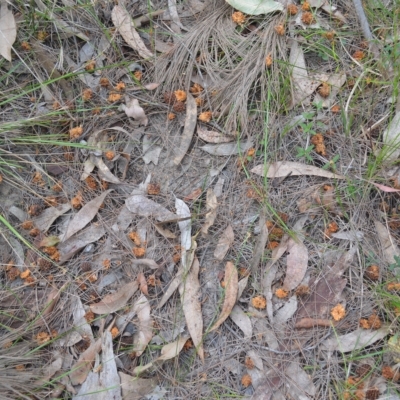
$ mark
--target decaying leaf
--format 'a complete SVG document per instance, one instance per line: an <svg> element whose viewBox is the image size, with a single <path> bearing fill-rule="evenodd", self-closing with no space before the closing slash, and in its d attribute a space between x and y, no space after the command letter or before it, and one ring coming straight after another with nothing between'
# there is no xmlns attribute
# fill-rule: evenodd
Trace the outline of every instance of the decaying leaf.
<svg viewBox="0 0 400 400"><path fill-rule="evenodd" d="M138 284L136 280L126 284L120 288L117 292L110 294L106 295L99 303L92 304L90 307L91 311L96 314L105 314L112 313L120 309L125 306L127 302L138 289Z"/></svg>
<svg viewBox="0 0 400 400"><path fill-rule="evenodd" d="M17 28L13 13L8 7L8 3L5 1L0 3L0 55L4 57L6 60L11 62L11 50L16 38Z"/></svg>
<svg viewBox="0 0 400 400"><path fill-rule="evenodd" d="M50 207L44 210L38 217L34 218L34 225L43 233L47 232L47 231L58 217L62 215L71 209L71 203L66 203L60 205L56 207Z"/></svg>
<svg viewBox="0 0 400 400"><path fill-rule="evenodd" d="M66 241L73 235L84 228L96 215L105 198L111 190L111 189L104 192L99 196L92 200L83 207L74 217L70 222L68 226L67 230L62 240L64 242Z"/></svg>
<svg viewBox="0 0 400 400"><path fill-rule="evenodd" d="M122 182L115 176L114 176L110 170L101 157L97 157L93 156L92 158L91 156L91 161L98 169L98 174L101 179L107 182L113 183L115 184L119 184Z"/></svg>
<svg viewBox="0 0 400 400"><path fill-rule="evenodd" d="M175 204L177 216L185 220L178 221L179 228L181 232L181 245L180 243L182 253L181 256L181 263L185 271L191 266L193 260L188 253L191 249L192 245L191 230L192 223L190 217L191 215L190 210L186 203L180 199L176 198ZM189 261L190 257L192 259Z"/></svg>
<svg viewBox="0 0 400 400"><path fill-rule="evenodd" d="M119 5L115 5L112 11L112 20L115 27L117 28L121 35L129 46L138 52L140 56L146 59L154 56L147 48L140 37L136 30L131 17L127 10Z"/></svg>
<svg viewBox="0 0 400 400"><path fill-rule="evenodd" d="M157 231L159 233L166 238L171 239L175 239L176 237L176 235L168 229L163 227L161 224L154 224L154 227Z"/></svg>
<svg viewBox="0 0 400 400"><path fill-rule="evenodd" d="M144 217L152 217L156 219L161 222L173 220L177 220L178 216L159 204L143 195L139 194L135 194L127 198L125 201L126 206L130 212L137 214Z"/></svg>
<svg viewBox="0 0 400 400"><path fill-rule="evenodd" d="M299 400L303 398L315 398L316 393L317 389L313 383L310 375L306 373L301 365L300 360L295 360L286 365L286 370L285 372L288 379L287 381L289 386L287 393L288 398L297 399ZM307 394L308 396L304 395ZM302 395L299 394L302 393Z"/></svg>
<svg viewBox="0 0 400 400"><path fill-rule="evenodd" d="M237 300L238 286L238 274L237 270L235 266L232 262L227 262L225 268L225 276L224 280L226 284L225 291L225 296L223 306L220 315L217 320L213 325L210 330L210 332L217 329L229 316Z"/></svg>
<svg viewBox="0 0 400 400"><path fill-rule="evenodd" d="M326 339L322 344L323 348L329 351L339 351L343 353L359 350L367 346L371 345L377 341L382 339L387 336L390 332L390 326L385 326L377 330L368 330L361 328L347 334L338 336L334 335L330 338Z"/></svg>
<svg viewBox="0 0 400 400"><path fill-rule="evenodd" d="M253 141L248 141L246 142L234 143L218 144L214 145L214 144L205 145L200 147L202 150L212 155L221 156L228 156L246 152L248 150L253 147Z"/></svg>
<svg viewBox="0 0 400 400"><path fill-rule="evenodd" d="M218 204L216 194L215 196L214 192L211 188L207 190L206 201L206 206L207 212L205 218L205 222L201 229L201 231L203 235L207 235L208 234L208 230L214 223L215 219L217 215L217 208Z"/></svg>
<svg viewBox="0 0 400 400"><path fill-rule="evenodd" d="M266 14L271 13L277 11L282 11L284 6L280 3L272 0L226 0L228 4L229 4L234 8L246 14L251 15L255 15Z"/></svg>
<svg viewBox="0 0 400 400"><path fill-rule="evenodd" d="M227 143L232 141L235 139L234 136L228 136L216 131L211 131L202 129L199 127L197 127L197 133L200 138L201 139L206 142L211 143Z"/></svg>
<svg viewBox="0 0 400 400"><path fill-rule="evenodd" d="M139 320L138 327L138 331L134 334L133 343L133 352L134 350L138 358L144 351L147 345L153 337L153 320L150 314L151 311L150 304L147 298L142 294L136 302L133 308L137 315Z"/></svg>
<svg viewBox="0 0 400 400"><path fill-rule="evenodd" d="M148 119L145 113L143 108L139 105L139 101L136 99L131 99L127 98L126 100L126 104L122 104L121 106L121 110L125 112L128 117L133 118L140 123L138 124L141 125L147 126L148 124Z"/></svg>
<svg viewBox="0 0 400 400"><path fill-rule="evenodd" d="M176 150L174 159L173 160L174 165L179 165L186 154L190 146L196 125L197 117L197 106L194 97L189 93L187 94L186 109L186 116L185 123L183 131L181 138L181 142Z"/></svg>
<svg viewBox="0 0 400 400"><path fill-rule="evenodd" d="M180 284L179 289L183 311L185 316L187 327L200 358L204 363L204 352L202 343L203 337L203 322L201 308L201 304L199 300L200 292L200 285L198 277L199 271L199 260L195 257L191 268L184 281Z"/></svg>
<svg viewBox="0 0 400 400"><path fill-rule="evenodd" d="M222 261L228 251L234 240L234 233L233 229L231 225L229 225L224 231L221 236L214 252L214 257L218 260Z"/></svg>
<svg viewBox="0 0 400 400"><path fill-rule="evenodd" d="M270 164L265 164L259 165L253 168L251 172L264 177L270 178L274 178L285 177L291 174L291 176L298 176L309 175L318 176L326 178L345 179L345 177L341 175L335 174L317 167L305 164L294 162L283 161L281 162L277 162Z"/></svg>
<svg viewBox="0 0 400 400"><path fill-rule="evenodd" d="M293 316L297 309L298 305L297 297L296 296L292 296L284 305L283 307L278 310L275 316L274 321L275 324L283 324L287 321Z"/></svg>
<svg viewBox="0 0 400 400"><path fill-rule="evenodd" d="M146 379L140 378L126 374L122 372L118 372L120 379L122 392L122 396L124 400L140 400L152 391L157 385L157 378Z"/></svg>
<svg viewBox="0 0 400 400"><path fill-rule="evenodd" d="M383 254L387 263L390 264L396 263L395 256L400 257L400 250L397 245L395 240L390 234L386 226L379 221L375 221L375 226L382 248Z"/></svg>
<svg viewBox="0 0 400 400"><path fill-rule="evenodd" d="M239 305L235 305L232 310L229 316L236 325L241 329L243 333L245 338L250 338L252 335L253 330L251 321L248 315L243 311Z"/></svg>
<svg viewBox="0 0 400 400"><path fill-rule="evenodd" d="M400 111L395 114L395 115L385 130L383 134L382 140L384 145L381 151L385 158L385 161L392 162L396 161L400 155L400 139L399 135L400 125Z"/></svg>
<svg viewBox="0 0 400 400"><path fill-rule="evenodd" d="M147 281L144 274L141 272L140 272L137 279L138 281L140 291L145 295L148 296L148 288Z"/></svg>
<svg viewBox="0 0 400 400"><path fill-rule="evenodd" d="M177 340L164 346L161 350L161 356L156 359L156 360L145 365L136 367L133 371L133 374L136 376L151 368L154 364L174 358L180 353L189 337L188 335L184 335Z"/></svg>
<svg viewBox="0 0 400 400"><path fill-rule="evenodd" d="M292 238L290 238L288 242L287 251L289 252L287 256L287 266L285 278L283 284L283 289L288 291L292 290L298 286L302 281L307 270L308 262L308 250L306 246L300 241L300 238L297 238L297 241Z"/></svg>

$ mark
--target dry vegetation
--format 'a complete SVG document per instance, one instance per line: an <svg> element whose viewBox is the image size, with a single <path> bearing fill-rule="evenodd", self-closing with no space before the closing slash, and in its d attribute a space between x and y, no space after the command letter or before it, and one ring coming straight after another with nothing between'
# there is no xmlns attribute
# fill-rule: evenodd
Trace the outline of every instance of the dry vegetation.
<svg viewBox="0 0 400 400"><path fill-rule="evenodd" d="M1 208L0 333L0 399L88 398L146 399L209 399L230 398L277 399L399 399L400 315L400 213L398 203L400 175L396 160L400 154L399 37L400 0L364 1L367 25L352 1L281 1L282 11L258 15L243 14L223 0L93 2L0 0L0 204Z"/></svg>

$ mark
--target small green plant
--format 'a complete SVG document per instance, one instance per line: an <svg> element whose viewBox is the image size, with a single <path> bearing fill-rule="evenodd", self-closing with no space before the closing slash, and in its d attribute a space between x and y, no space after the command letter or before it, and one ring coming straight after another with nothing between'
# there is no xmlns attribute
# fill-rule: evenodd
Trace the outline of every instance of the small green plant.
<svg viewBox="0 0 400 400"><path fill-rule="evenodd" d="M325 164L325 165L321 168L325 170L330 169L334 172L336 173L337 170L336 163L340 158L340 155L335 155L329 162Z"/></svg>
<svg viewBox="0 0 400 400"><path fill-rule="evenodd" d="M313 162L313 157L312 159L311 152L313 151L314 147L314 145L311 145L304 149L300 147L296 147L297 152L296 157L299 158L303 158L307 161L309 162Z"/></svg>
<svg viewBox="0 0 400 400"><path fill-rule="evenodd" d="M314 123L312 120L311 122L305 123L300 123L300 127L302 128L304 134L308 134L315 135L317 132L313 129Z"/></svg>

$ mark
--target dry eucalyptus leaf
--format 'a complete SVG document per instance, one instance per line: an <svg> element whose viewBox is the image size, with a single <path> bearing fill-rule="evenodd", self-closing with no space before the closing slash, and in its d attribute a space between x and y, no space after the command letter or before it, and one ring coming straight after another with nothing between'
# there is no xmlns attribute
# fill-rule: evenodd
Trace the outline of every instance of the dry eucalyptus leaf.
<svg viewBox="0 0 400 400"><path fill-rule="evenodd" d="M287 265L285 278L283 284L283 289L288 291L292 290L298 286L302 281L307 270L308 262L308 250L306 246L301 242L298 237L296 242L293 238L290 238L288 242L287 249L288 254L287 257Z"/></svg>
<svg viewBox="0 0 400 400"><path fill-rule="evenodd" d="M143 293L136 302L133 308L133 310L137 315L138 318L137 331L134 335L133 340L133 351L135 351L137 357L141 355L145 350L147 345L151 340L153 336L153 320L150 315L151 311L150 304L148 300Z"/></svg>
<svg viewBox="0 0 400 400"><path fill-rule="evenodd" d="M229 316L236 325L241 329L243 333L245 338L250 338L252 335L253 330L251 321L248 315L243 311L239 305L235 305L232 310Z"/></svg>
<svg viewBox="0 0 400 400"><path fill-rule="evenodd" d="M297 297L296 296L292 296L284 305L283 307L278 310L275 316L274 320L274 324L283 324L287 321L293 316L297 309L298 305Z"/></svg>
<svg viewBox="0 0 400 400"><path fill-rule="evenodd" d="M396 161L400 155L400 139L399 135L400 127L400 111L395 114L392 120L384 131L382 140L383 142L383 148L381 151L385 158L385 161L392 162Z"/></svg>
<svg viewBox="0 0 400 400"><path fill-rule="evenodd" d="M392 264L396 262L394 256L400 257L400 250L397 245L395 240L390 234L387 227L380 222L375 220L375 226L382 248L383 253L385 260L388 264Z"/></svg>
<svg viewBox="0 0 400 400"><path fill-rule="evenodd" d="M175 277L171 282L168 287L160 301L156 309L160 309L165 304L182 282L182 277L183 271L182 266L178 271Z"/></svg>
<svg viewBox="0 0 400 400"><path fill-rule="evenodd" d="M329 4L329 2L321 0L319 1L321 1L324 3L321 8L326 12L331 15L334 19L336 19L346 24L348 23L348 21L344 15L338 10L337 6L336 6Z"/></svg>
<svg viewBox="0 0 400 400"><path fill-rule="evenodd" d="M42 233L46 233L56 219L71 209L71 203L66 203L60 205L56 207L50 207L46 209L37 217L33 219L35 225Z"/></svg>
<svg viewBox="0 0 400 400"><path fill-rule="evenodd" d="M106 191L99 196L87 203L74 217L70 222L68 226L67 230L62 240L64 242L66 241L73 235L84 228L96 215L105 198L112 190L112 189Z"/></svg>
<svg viewBox="0 0 400 400"><path fill-rule="evenodd" d="M120 108L125 112L128 117L133 118L140 123L138 124L141 125L147 126L148 124L148 119L145 113L143 108L139 105L139 101L136 99L129 99L129 97L126 101L126 104L122 104Z"/></svg>
<svg viewBox="0 0 400 400"><path fill-rule="evenodd" d="M181 142L176 150L174 159L173 160L174 165L179 165L186 154L190 146L193 136L196 125L197 117L197 106L194 97L189 93L187 93L186 108L186 116L185 123L183 131L181 138Z"/></svg>
<svg viewBox="0 0 400 400"><path fill-rule="evenodd" d="M300 363L300 359L295 361L289 362L289 365L285 365L286 369L285 373L288 378L287 381L289 385L288 392L288 398L300 400L302 399L315 398L316 393L317 389L313 383L311 375L307 374ZM309 397L305 395L306 393Z"/></svg>
<svg viewBox="0 0 400 400"><path fill-rule="evenodd" d="M217 215L217 210L218 204L216 195L215 195L213 190L211 188L207 190L206 201L206 206L207 212L205 218L205 222L201 229L201 231L203 235L207 235L208 233L208 229L213 225Z"/></svg>
<svg viewBox="0 0 400 400"><path fill-rule="evenodd" d="M177 220L178 216L168 210L164 207L143 195L137 194L127 198L125 202L126 206L130 212L137 214L144 217L152 217L156 219L161 222L173 220Z"/></svg>
<svg viewBox="0 0 400 400"><path fill-rule="evenodd" d="M17 28L13 13L8 7L8 3L4 1L0 5L0 55L4 57L7 60L11 62L11 52L12 46L16 40Z"/></svg>
<svg viewBox="0 0 400 400"><path fill-rule="evenodd" d="M220 315L209 331L210 332L217 329L229 316L237 300L238 286L238 274L237 270L235 266L232 262L227 262L225 268L225 275L224 280L226 285L225 288L225 296L224 301Z"/></svg>
<svg viewBox="0 0 400 400"><path fill-rule="evenodd" d="M157 385L157 378L146 379L140 378L126 374L122 372L118 372L120 379L122 392L122 396L124 400L140 400L151 392Z"/></svg>
<svg viewBox="0 0 400 400"><path fill-rule="evenodd" d="M197 127L197 133L200 139L201 139L206 142L211 143L227 143L233 141L235 138L232 136L228 136L223 134L219 132L206 130L202 129L199 127Z"/></svg>
<svg viewBox="0 0 400 400"><path fill-rule="evenodd" d="M92 304L90 307L91 311L96 314L106 314L115 312L124 307L128 301L137 290L138 288L138 284L136 280L128 283L121 287L117 292L110 294L106 295L99 303Z"/></svg>
<svg viewBox="0 0 400 400"><path fill-rule="evenodd" d="M318 176L326 178L345 179L345 177L341 175L335 174L317 167L309 165L296 162L283 161L281 162L277 162L270 164L262 164L255 167L251 170L251 172L264 177L265 176L268 178L274 178L285 177L291 174L291 176L298 176L309 175Z"/></svg>
<svg viewBox="0 0 400 400"><path fill-rule="evenodd" d="M112 20L114 25L117 29L128 45L139 53L139 55L145 59L154 57L153 55L147 48L140 37L136 30L131 17L127 10L119 5L115 5L112 11Z"/></svg>
<svg viewBox="0 0 400 400"><path fill-rule="evenodd" d="M93 156L91 159L93 163L98 169L98 174L101 179L111 183L118 184L122 183L121 182L118 178L113 175L110 170L104 162L102 158Z"/></svg>
<svg viewBox="0 0 400 400"><path fill-rule="evenodd" d="M234 233L233 229L231 225L229 225L222 234L218 242L218 243L214 252L214 257L218 260L222 261L228 251L234 240Z"/></svg>
<svg viewBox="0 0 400 400"><path fill-rule="evenodd" d="M198 276L199 272L199 260L195 257L191 268L184 281L180 284L179 289L183 311L185 316L187 327L200 358L204 363L204 352L202 343L203 339L203 321L201 308L201 304L199 300L201 294L200 291L200 285Z"/></svg>
<svg viewBox="0 0 400 400"><path fill-rule="evenodd" d="M221 156L228 156L246 152L248 150L253 147L253 141L248 141L246 142L234 143L213 145L211 144L199 147L204 151L212 155Z"/></svg>
<svg viewBox="0 0 400 400"><path fill-rule="evenodd" d="M175 239L176 237L176 235L168 229L163 227L161 224L154 224L154 227L157 231L159 233L164 237L168 239Z"/></svg>
<svg viewBox="0 0 400 400"><path fill-rule="evenodd" d="M191 214L189 208L183 200L176 198L175 204L177 216L185 220L178 221L178 225L181 232L181 245L180 243L182 253L181 256L181 264L186 271L191 265L192 261L187 265L188 258L188 253L191 249L192 245L191 231L192 223L190 218Z"/></svg>
<svg viewBox="0 0 400 400"><path fill-rule="evenodd" d="M360 328L354 331L344 335L337 336L333 335L333 337L326 339L322 344L323 348L329 351L339 351L343 353L359 350L367 346L369 346L387 336L390 332L390 326L384 326L377 330L368 330Z"/></svg>
<svg viewBox="0 0 400 400"><path fill-rule="evenodd" d="M236 9L246 14L251 15L258 15L271 13L277 11L282 11L284 6L280 3L272 0L226 0L226 2Z"/></svg>

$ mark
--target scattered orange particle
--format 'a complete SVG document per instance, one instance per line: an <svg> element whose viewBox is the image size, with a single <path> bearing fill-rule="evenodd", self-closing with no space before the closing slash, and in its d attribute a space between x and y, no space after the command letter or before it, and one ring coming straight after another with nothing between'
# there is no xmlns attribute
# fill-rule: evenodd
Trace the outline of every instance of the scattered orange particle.
<svg viewBox="0 0 400 400"><path fill-rule="evenodd" d="M399 291L400 289L400 283L399 283L392 282L387 284L387 290L390 291Z"/></svg>
<svg viewBox="0 0 400 400"><path fill-rule="evenodd" d="M332 221L334 222L329 223L327 228L326 228L324 233L328 238L331 237L331 234L337 232L339 228L336 222Z"/></svg>
<svg viewBox="0 0 400 400"><path fill-rule="evenodd" d="M111 261L108 259L104 259L106 260L103 260L102 264L104 269L106 270L110 269L111 265Z"/></svg>
<svg viewBox="0 0 400 400"><path fill-rule="evenodd" d="M360 61L364 59L365 57L365 53L363 51L359 50L360 51L355 51L352 56L356 61Z"/></svg>
<svg viewBox="0 0 400 400"><path fill-rule="evenodd" d="M366 319L363 318L359 320L359 326L364 329L370 329L370 325L367 319Z"/></svg>
<svg viewBox="0 0 400 400"><path fill-rule="evenodd" d="M178 113L181 112L185 111L186 108L185 103L177 101L178 102L175 102L173 106L173 110Z"/></svg>
<svg viewBox="0 0 400 400"><path fill-rule="evenodd" d="M253 360L252 359L252 358L247 356L245 359L245 364L246 368L251 370L252 369L253 369L255 365Z"/></svg>
<svg viewBox="0 0 400 400"><path fill-rule="evenodd" d="M387 365L382 367L382 374L383 378L387 379L388 380L392 380L395 374L395 372L391 366Z"/></svg>
<svg viewBox="0 0 400 400"><path fill-rule="evenodd" d="M44 199L45 205L51 207L56 207L58 205L58 201L57 197L53 196L46 196Z"/></svg>
<svg viewBox="0 0 400 400"><path fill-rule="evenodd" d="M97 188L97 183L95 179L91 176L88 176L85 180L87 186L92 190L96 190Z"/></svg>
<svg viewBox="0 0 400 400"><path fill-rule="evenodd" d="M270 241L272 242L268 242L267 247L267 249L272 250L279 246L279 242L275 241Z"/></svg>
<svg viewBox="0 0 400 400"><path fill-rule="evenodd" d="M133 241L136 246L140 246L141 244L141 239L138 233L133 231L128 234L128 237Z"/></svg>
<svg viewBox="0 0 400 400"><path fill-rule="evenodd" d="M237 11L232 14L232 20L235 24L239 25L243 25L245 23L246 19L245 15L241 12L239 11Z"/></svg>
<svg viewBox="0 0 400 400"><path fill-rule="evenodd" d="M38 216L42 212L42 208L41 205L37 204L32 204L34 205L29 206L28 210L28 214L31 216Z"/></svg>
<svg viewBox="0 0 400 400"><path fill-rule="evenodd" d="M251 301L253 307L259 309L265 309L266 307L266 301L265 297L261 296L256 296L252 298Z"/></svg>
<svg viewBox="0 0 400 400"><path fill-rule="evenodd" d="M121 91L125 90L125 84L124 82L120 82L115 86L115 90L117 91Z"/></svg>
<svg viewBox="0 0 400 400"><path fill-rule="evenodd" d="M80 137L82 135L83 131L82 125L77 127L73 128L69 130L69 133L70 139L76 139Z"/></svg>
<svg viewBox="0 0 400 400"><path fill-rule="evenodd" d="M30 230L29 233L30 236L35 237L39 235L40 234L40 230L38 228L34 228Z"/></svg>
<svg viewBox="0 0 400 400"><path fill-rule="evenodd" d="M343 319L346 314L345 309L342 304L339 304L332 308L331 313L332 318L336 321L341 321L339 320Z"/></svg>
<svg viewBox="0 0 400 400"><path fill-rule="evenodd" d="M189 350L189 349L193 348L194 345L192 339L189 338L185 343L183 347L185 351Z"/></svg>
<svg viewBox="0 0 400 400"><path fill-rule="evenodd" d="M204 99L203 99L199 97L198 97L196 98L195 99L196 104L198 107L202 107L204 104Z"/></svg>
<svg viewBox="0 0 400 400"><path fill-rule="evenodd" d="M175 253L173 256L173 261L175 264L179 262L181 259L181 253Z"/></svg>
<svg viewBox="0 0 400 400"><path fill-rule="evenodd" d="M51 246L44 248L43 251L45 254L49 255L50 259L54 261L59 261L60 257L60 253L59 252L55 246Z"/></svg>
<svg viewBox="0 0 400 400"><path fill-rule="evenodd" d="M310 25L314 23L315 21L314 16L311 12L307 11L306 11L302 13L301 20L305 25Z"/></svg>
<svg viewBox="0 0 400 400"><path fill-rule="evenodd" d="M204 111L206 112L202 112L199 116L198 119L203 122L207 123L211 121L212 117L212 112L210 111Z"/></svg>
<svg viewBox="0 0 400 400"><path fill-rule="evenodd" d="M268 237L270 241L275 241L279 240L283 237L284 233L283 229L278 227L274 227L271 229L269 229L269 235Z"/></svg>
<svg viewBox="0 0 400 400"><path fill-rule="evenodd" d="M372 314L368 319L368 321L370 325L371 329L377 329L381 328L382 324L382 323L378 315L374 314Z"/></svg>
<svg viewBox="0 0 400 400"><path fill-rule="evenodd" d="M17 371L21 371L25 370L25 368L24 364L18 364L20 365L16 365L15 368Z"/></svg>
<svg viewBox="0 0 400 400"><path fill-rule="evenodd" d="M19 269L17 267L13 266L7 270L7 276L8 280L13 281L17 278L19 277L20 273Z"/></svg>
<svg viewBox="0 0 400 400"><path fill-rule="evenodd" d="M191 87L189 88L191 89L189 89L192 94L197 95L201 93L204 89L200 84L196 83Z"/></svg>
<svg viewBox="0 0 400 400"><path fill-rule="evenodd" d="M52 186L52 191L57 192L55 193L59 193L63 190L63 186L62 182L58 182Z"/></svg>
<svg viewBox="0 0 400 400"><path fill-rule="evenodd" d="M302 11L310 11L310 3L308 1L304 1L302 5Z"/></svg>
<svg viewBox="0 0 400 400"><path fill-rule="evenodd" d="M298 12L298 7L294 4L289 4L287 8L289 15L296 15Z"/></svg>
<svg viewBox="0 0 400 400"><path fill-rule="evenodd" d="M247 151L246 156L248 157L252 157L254 156L256 152L255 148L251 148Z"/></svg>
<svg viewBox="0 0 400 400"><path fill-rule="evenodd" d="M309 295L310 291L310 289L308 285L300 285L295 292L297 296L304 296Z"/></svg>
<svg viewBox="0 0 400 400"><path fill-rule="evenodd" d="M275 291L275 295L279 298L282 299L287 297L289 292L281 288L280 288Z"/></svg>
<svg viewBox="0 0 400 400"><path fill-rule="evenodd" d="M271 66L273 62L272 55L270 54L268 54L265 59L265 63L267 67L267 68L271 67Z"/></svg>
<svg viewBox="0 0 400 400"><path fill-rule="evenodd" d="M54 101L52 105L52 109L55 110L57 110L61 108L61 104L57 101Z"/></svg>
<svg viewBox="0 0 400 400"><path fill-rule="evenodd" d="M29 230L33 228L33 221L29 220L25 221L24 221L21 226L23 230Z"/></svg>
<svg viewBox="0 0 400 400"><path fill-rule="evenodd" d="M320 95L321 96L325 98L328 97L331 91L331 87L330 86L327 82L323 82L321 86L318 88L318 92Z"/></svg>
<svg viewBox="0 0 400 400"><path fill-rule="evenodd" d="M150 286L154 287L156 284L156 279L154 274L150 275L147 279L147 283L149 287Z"/></svg>
<svg viewBox="0 0 400 400"><path fill-rule="evenodd" d="M64 153L64 159L67 161L72 161L74 158L74 154L71 152L68 152Z"/></svg>
<svg viewBox="0 0 400 400"><path fill-rule="evenodd" d="M333 31L328 31L323 34L324 37L329 40L332 41L336 35L336 32L332 30Z"/></svg>
<svg viewBox="0 0 400 400"><path fill-rule="evenodd" d="M119 335L119 331L117 327L113 327L110 332L112 336L113 339Z"/></svg>
<svg viewBox="0 0 400 400"><path fill-rule="evenodd" d="M97 275L95 274L90 274L88 278L89 282L93 283L97 281Z"/></svg>
<svg viewBox="0 0 400 400"><path fill-rule="evenodd" d="M375 265L372 265L367 268L365 273L367 277L373 281L377 281L379 278L380 269L379 266Z"/></svg>
<svg viewBox="0 0 400 400"><path fill-rule="evenodd" d="M90 310L88 311L87 311L85 315L84 316L84 317L88 323L91 323L95 318L95 314Z"/></svg>
<svg viewBox="0 0 400 400"><path fill-rule="evenodd" d="M108 97L108 101L109 103L113 103L119 101L122 97L123 96L119 93L110 93Z"/></svg>
<svg viewBox="0 0 400 400"><path fill-rule="evenodd" d="M259 193L253 188L248 188L247 192L246 193L246 197L260 201L261 199L261 197Z"/></svg>
<svg viewBox="0 0 400 400"><path fill-rule="evenodd" d="M11 341L9 341L5 343L2 347L4 349L10 348L13 344L13 342Z"/></svg>
<svg viewBox="0 0 400 400"><path fill-rule="evenodd" d="M156 184L149 184L147 188L147 193L150 195L159 195L160 193L160 185Z"/></svg>
<svg viewBox="0 0 400 400"><path fill-rule="evenodd" d="M109 186L109 183L107 181L103 180L101 180L101 186L102 190L107 190Z"/></svg>
<svg viewBox="0 0 400 400"><path fill-rule="evenodd" d="M243 376L241 380L242 385L245 387L247 387L251 385L252 383L252 379L250 375L247 374L243 375Z"/></svg>
<svg viewBox="0 0 400 400"><path fill-rule="evenodd" d="M285 34L285 28L283 24L279 24L274 27L275 32L279 35L282 36Z"/></svg>
<svg viewBox="0 0 400 400"><path fill-rule="evenodd" d="M85 68L85 70L89 72L93 72L96 66L96 61L94 60L89 60L86 65Z"/></svg>
<svg viewBox="0 0 400 400"><path fill-rule="evenodd" d="M36 342L40 345L44 344L50 341L51 340L51 336L46 332L39 332L36 336Z"/></svg>
<svg viewBox="0 0 400 400"><path fill-rule="evenodd" d="M82 207L82 204L83 200L82 195L80 191L79 190L75 197L74 196L71 200L71 204L73 208L78 209Z"/></svg>
<svg viewBox="0 0 400 400"><path fill-rule="evenodd" d="M311 137L311 142L315 147L315 151L319 154L323 156L326 156L326 148L324 142L324 138L322 134L318 133Z"/></svg>
<svg viewBox="0 0 400 400"><path fill-rule="evenodd" d="M177 100L174 93L172 92L166 92L163 94L164 102L170 105L173 105Z"/></svg>
<svg viewBox="0 0 400 400"><path fill-rule="evenodd" d="M110 83L108 79L104 77L103 76L100 80L100 84L102 87L106 87L110 86Z"/></svg>
<svg viewBox="0 0 400 400"><path fill-rule="evenodd" d="M90 101L88 100L92 99L93 95L93 91L91 89L87 88L88 89L84 89L82 93L82 97L83 101Z"/></svg>
<svg viewBox="0 0 400 400"><path fill-rule="evenodd" d="M24 285L33 285L35 282L35 278L33 276L29 276L25 278L24 281Z"/></svg>
<svg viewBox="0 0 400 400"><path fill-rule="evenodd" d="M142 257L144 256L146 251L145 248L140 247L136 247L132 250L134 254L137 257Z"/></svg>
<svg viewBox="0 0 400 400"><path fill-rule="evenodd" d="M331 112L334 113L338 113L342 110L341 109L339 105L333 105L331 108Z"/></svg>
<svg viewBox="0 0 400 400"><path fill-rule="evenodd" d="M104 154L106 159L110 161L115 157L115 152L110 150L106 151Z"/></svg>
<svg viewBox="0 0 400 400"><path fill-rule="evenodd" d="M37 38L39 41L43 41L46 40L46 39L48 35L46 31L38 31L37 34Z"/></svg>
<svg viewBox="0 0 400 400"><path fill-rule="evenodd" d="M179 102L185 102L187 98L187 95L185 91L181 90L177 90L174 92L176 100Z"/></svg>
<svg viewBox="0 0 400 400"><path fill-rule="evenodd" d="M33 177L32 182L36 184L40 185L44 184L44 181L42 175L39 171L36 171L33 175Z"/></svg>
<svg viewBox="0 0 400 400"><path fill-rule="evenodd" d="M168 113L168 120L174 120L176 118L176 114L172 113Z"/></svg>
<svg viewBox="0 0 400 400"><path fill-rule="evenodd" d="M133 73L133 74L135 78L137 81L141 81L142 77L142 75L143 75L141 71L138 70Z"/></svg>
<svg viewBox="0 0 400 400"><path fill-rule="evenodd" d="M20 278L23 279L27 278L31 273L32 272L28 269L25 270L25 271L20 274Z"/></svg>
<svg viewBox="0 0 400 400"><path fill-rule="evenodd" d="M24 41L22 42L21 43L21 48L26 51L32 50L31 49L31 47L29 43L25 41Z"/></svg>

